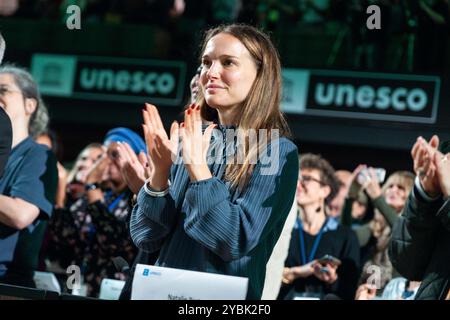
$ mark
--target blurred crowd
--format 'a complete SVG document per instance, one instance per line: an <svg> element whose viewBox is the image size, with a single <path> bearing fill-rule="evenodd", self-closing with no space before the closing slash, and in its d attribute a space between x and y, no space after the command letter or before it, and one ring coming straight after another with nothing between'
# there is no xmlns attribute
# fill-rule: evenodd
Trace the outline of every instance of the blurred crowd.
<svg viewBox="0 0 450 320"><path fill-rule="evenodd" d="M389 176L382 168L374 168L366 164L359 164L353 172L345 170L335 170L328 160L318 154L304 153L299 155L300 163L297 192L293 210L297 215L289 239L289 248L278 295L262 295L266 299L298 299L304 298L360 300L381 299L395 300L415 298L421 282L405 278L394 267L388 254L393 228L398 224L414 185L415 174L408 170L392 172ZM59 185L55 200L55 210L41 248L41 269L56 273L64 282L67 268L71 265L81 266L86 296L97 297L103 278L125 280L126 276L114 263L115 257L121 256L131 265L134 261L150 264L157 260L158 252L150 254L138 251L129 236L128 224L135 197L143 185L132 185L127 166L132 165L139 168L142 184L150 171L145 153L145 143L139 135L127 128L114 128L107 133L103 142L90 142L80 153L70 171L58 163ZM36 141L46 144L55 151L54 135L48 130L36 136Z"/></svg>
<svg viewBox="0 0 450 320"><path fill-rule="evenodd" d="M448 143L438 151L439 141L435 135L429 142L420 137L412 149L414 171L396 171L387 175L384 169L360 163L353 171L335 170L330 162L318 154L304 153L299 155L300 161L296 196L281 239L287 244L285 255L279 258L284 267L281 281L274 285L276 289L262 295L264 299L329 298L366 300L371 299L413 299L418 292L421 280L429 271L415 269L409 250L419 257L423 249L403 240L403 235L419 231L408 218L429 203L434 206L428 210L437 210L450 192L450 168L445 153L450 151ZM73 265L80 267L84 291L76 294L98 297L103 279L128 280L122 293L122 298L129 298L131 287L129 265L138 263L153 264L159 256L159 251L151 253L137 249L130 236L129 225L131 212L136 200L136 196L153 170L147 154L146 142L139 134L127 128L118 127L108 131L102 142L90 141L80 153L70 168L56 161L59 145L55 133L48 129L49 115L36 90L36 83L24 69L6 65L0 69L2 104L11 115L12 123L18 123L27 109L21 105L26 100L7 98L8 92L32 95L40 103L38 113L22 125L30 135L14 149L10 157L28 161L28 165L11 167L16 162L10 160L0 185L5 192L30 192L33 196L40 188L45 187L45 200L33 199L47 215L36 218L39 222L26 227L22 222L10 223L23 232L30 230L32 236L21 237L7 274L0 277L0 282L34 287L32 269L52 272L60 278L62 290L72 292L64 285L68 268ZM433 221L432 235L426 237L432 244L425 259L428 263L436 245L448 251L447 243L431 238L436 236L445 237L449 233L448 208L443 205L442 223ZM11 175L27 176L45 169L42 184L31 185L25 178L10 179ZM47 165L42 167L41 158L26 153L33 144L35 149L47 152ZM275 270L268 265L266 277L276 282ZM22 189L5 189L5 183L22 183ZM400 251L394 256L398 261L394 265L388 252L390 242L392 250ZM391 238L397 227L398 246ZM126 268L117 263L118 256L124 261ZM423 292L422 296L438 298L432 294ZM148 115L148 105L144 111L144 120ZM432 181L420 177L434 176ZM441 252L437 259L445 259ZM31 138L45 149L34 144Z"/></svg>
<svg viewBox="0 0 450 320"><path fill-rule="evenodd" d="M449 145L440 145L437 136L427 141L419 136L411 151L413 167L390 173L367 164L356 165L354 171L336 170L326 158L301 149L296 194L286 232L280 238L288 244L282 260L282 280L271 274L272 269L267 266L267 278L273 279L279 289L263 294L263 298L276 299L313 298L324 299L332 297L351 300L388 299L439 298L430 288L448 288L448 238L450 227L450 176ZM48 128L49 116L34 79L25 69L4 64L0 69L0 103L11 119L14 135L13 150L0 183L0 204L9 204L2 211L26 213L27 219L15 220L20 214L12 214L0 224L0 258L5 268L0 268L0 282L33 286L33 271L38 269L59 275L62 289L71 291L65 284L67 267L79 265L85 290L82 295L98 297L103 279L115 279L127 281L121 298L130 298L130 281L129 266L139 263L153 264L161 252L148 252L137 248L130 235L130 218L137 196L154 170L148 155L149 142L131 129L120 127L109 130L102 141L88 141L70 168L57 161L59 144L56 135ZM240 3L236 1L224 13L233 13L233 19L246 12L258 13L258 23L265 23L267 28L277 28L270 23L322 23L331 12L342 19L348 15L332 9L333 0L322 7L311 6L316 1L307 1L297 8L297 2L255 1L256 10L235 10ZM85 1L86 13L96 4L99 11L91 16L103 17L113 3L122 8L134 5L160 5L158 1L137 1L123 2ZM189 1L175 1L174 6L168 6L171 17L187 12ZM147 123L154 106L147 105L143 111L143 122ZM191 80L192 99L198 92L198 75ZM17 9L17 5L8 11L25 14L27 6ZM439 20L425 4L419 4L420 8ZM126 268L117 263L117 256L125 260ZM5 239L17 233L21 235L7 243ZM446 24L449 7L445 4L446 18L441 21ZM310 8L311 21L304 20ZM124 22L128 11L120 11ZM109 3L105 12L99 4ZM426 282L421 292L419 280ZM395 2L384 1L379 4L390 5ZM223 21L224 16L216 16L217 21ZM27 200L16 203L21 196ZM432 1L437 5L446 1ZM27 201L37 205L29 207ZM219 5L222 1L210 1ZM283 19L286 14L292 19Z"/></svg>
<svg viewBox="0 0 450 320"><path fill-rule="evenodd" d="M442 73L446 66L449 31L450 8L447 0L353 0L349 1L337 0L209 0L138 0L126 1L104 0L61 0L57 1L41 0L1 0L0 5L0 15L21 18L46 19L58 21L65 21L67 17L66 8L70 5L79 5L84 23L99 22L113 24L125 23L157 26L172 31L183 33L183 30L198 30L222 23L241 22L254 25L279 34L302 32L319 35L330 30L336 33L335 50L344 50L348 57L347 66L356 69L381 70L404 70L408 71ZM381 8L381 30L369 30L366 25L366 21L369 16L366 12L367 7L374 4Z"/></svg>

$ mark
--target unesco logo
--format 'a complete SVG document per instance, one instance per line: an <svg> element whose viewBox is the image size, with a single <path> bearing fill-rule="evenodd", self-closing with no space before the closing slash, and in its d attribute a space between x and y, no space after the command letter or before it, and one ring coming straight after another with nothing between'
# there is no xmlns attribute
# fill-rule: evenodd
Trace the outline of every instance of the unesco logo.
<svg viewBox="0 0 450 320"><path fill-rule="evenodd" d="M161 273L159 272L151 271L150 269L146 268L143 271L143 276L147 276L146 277L150 275L161 276Z"/></svg>

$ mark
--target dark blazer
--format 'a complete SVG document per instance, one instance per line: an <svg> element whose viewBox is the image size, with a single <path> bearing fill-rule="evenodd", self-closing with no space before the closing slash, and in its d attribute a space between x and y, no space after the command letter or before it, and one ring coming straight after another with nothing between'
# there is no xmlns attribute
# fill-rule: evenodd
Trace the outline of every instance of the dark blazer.
<svg viewBox="0 0 450 320"><path fill-rule="evenodd" d="M450 288L450 199L445 200L441 198L428 203L420 194L415 186L409 197L403 213L398 222L394 225L391 242L389 248L389 254L393 265L406 279L422 282L415 299L445 299Z"/></svg>

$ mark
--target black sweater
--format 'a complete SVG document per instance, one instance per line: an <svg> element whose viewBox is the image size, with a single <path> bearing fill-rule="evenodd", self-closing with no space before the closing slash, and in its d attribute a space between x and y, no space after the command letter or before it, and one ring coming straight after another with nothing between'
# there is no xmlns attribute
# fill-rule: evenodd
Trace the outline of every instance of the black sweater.
<svg viewBox="0 0 450 320"><path fill-rule="evenodd" d="M283 285L280 291L279 298L281 299L288 298L294 291L299 292L316 292L320 293L322 297L326 294L331 293L338 295L341 299L353 299L357 288L357 283L360 273L359 260L360 262L359 244L355 234L350 228L340 225L333 230L324 231L316 253L313 259L317 259L327 254L335 257L341 260L343 264L337 269L338 276L338 280L330 286L321 281L313 275L307 278L298 278L290 285ZM292 267L302 265L299 240L299 231L297 227L293 228L288 257L285 263L285 267ZM314 236L304 232L305 244L307 255L309 256L317 235Z"/></svg>

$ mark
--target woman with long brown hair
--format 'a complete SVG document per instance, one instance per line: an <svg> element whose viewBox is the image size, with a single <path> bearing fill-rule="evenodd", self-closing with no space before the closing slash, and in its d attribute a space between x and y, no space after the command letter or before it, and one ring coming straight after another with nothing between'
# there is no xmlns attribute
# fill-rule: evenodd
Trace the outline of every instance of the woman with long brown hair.
<svg viewBox="0 0 450 320"><path fill-rule="evenodd" d="M212 29L206 33L201 52L202 68L199 81L200 88L196 103L186 109L182 125L173 122L169 139L165 132L156 107L148 104L144 113L144 128L149 155L154 167L153 173L139 193L130 223L132 238L138 247L148 251L162 250L155 265L244 277L249 278L247 298L259 300L263 288L266 264L280 234L294 198L298 173L298 156L296 146L287 138L289 129L280 110L281 90L281 68L277 52L267 35L250 26L240 25L229 25ZM202 124L204 120L214 122L202 131Z"/></svg>

